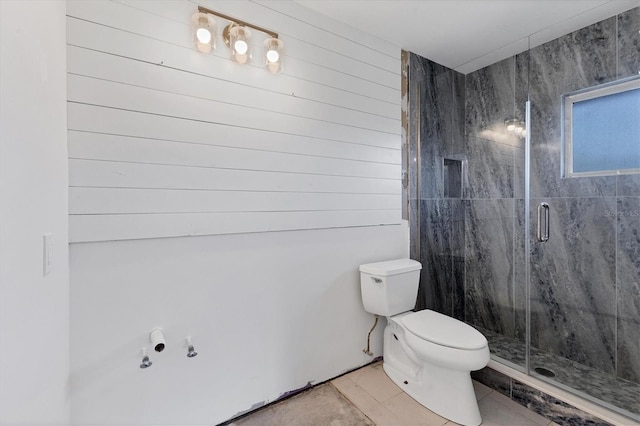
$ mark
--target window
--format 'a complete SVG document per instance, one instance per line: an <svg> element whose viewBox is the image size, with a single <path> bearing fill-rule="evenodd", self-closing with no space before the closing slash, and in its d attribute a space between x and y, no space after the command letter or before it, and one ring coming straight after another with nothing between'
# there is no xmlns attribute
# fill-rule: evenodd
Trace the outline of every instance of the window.
<svg viewBox="0 0 640 426"><path fill-rule="evenodd" d="M597 176L640 173L640 78L636 77L563 95L563 177Z"/></svg>

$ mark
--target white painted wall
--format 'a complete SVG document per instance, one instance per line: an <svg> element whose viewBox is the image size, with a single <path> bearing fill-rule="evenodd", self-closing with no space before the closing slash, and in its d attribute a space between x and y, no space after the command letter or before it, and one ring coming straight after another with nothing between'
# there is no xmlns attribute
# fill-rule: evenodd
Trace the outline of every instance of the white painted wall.
<svg viewBox="0 0 640 426"><path fill-rule="evenodd" d="M374 316L363 312L360 294L358 264L408 256L407 230L403 225L308 231L298 231L99 243L72 244L71 249L72 290L71 304L72 424L139 425L143 424L166 425L216 424L262 403L275 400L285 392L323 381L371 361L362 351ZM149 346L147 333L156 325L166 329L167 347L162 353L150 353L152 367L140 370L140 347ZM375 356L381 355L382 328L380 324L372 340ZM184 338L192 335L198 357L188 359Z"/></svg>
<svg viewBox="0 0 640 426"><path fill-rule="evenodd" d="M0 416L1 425L37 424L50 425L69 423L69 322L68 229L68 177L66 135L66 22L64 1L4 1L0 2ZM43 276L43 233L53 233L52 269L49 275Z"/></svg>
<svg viewBox="0 0 640 426"><path fill-rule="evenodd" d="M408 229L400 219L400 51L289 1L206 1L205 6L279 32L287 48L284 74L273 76L255 63L242 67L230 62L220 39L217 53L203 57L191 47L188 22L197 5L193 1L69 1L68 6L70 205L71 247L71 415L73 424L216 424L311 383L321 382L372 360L362 353L374 317L363 311L360 297L358 264L408 256ZM149 346L148 333L155 326L165 327L168 343L164 353L151 353L152 368L140 370L140 348ZM184 338L191 334L199 356L187 359ZM381 325L373 336L373 352L381 356Z"/></svg>

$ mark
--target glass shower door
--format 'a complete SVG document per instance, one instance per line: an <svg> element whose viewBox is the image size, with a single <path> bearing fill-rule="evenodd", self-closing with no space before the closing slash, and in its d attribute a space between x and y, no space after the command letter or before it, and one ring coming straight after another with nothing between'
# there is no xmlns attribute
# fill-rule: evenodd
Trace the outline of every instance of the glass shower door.
<svg viewBox="0 0 640 426"><path fill-rule="evenodd" d="M640 420L640 177L639 170L615 170L601 173L571 174L567 167L567 155L575 154L567 134L576 131L563 103L573 94L625 80L639 71L631 65L636 61L621 43L627 35L622 14L529 50L529 82L530 116L527 120L529 157L526 166L525 200L528 224L525 243L528 248L525 262L528 287L527 311L528 371L532 376L545 380ZM630 129L626 137L639 137L625 156L635 156L640 165L640 136ZM600 141L613 153L620 150L624 141L619 137ZM605 127L611 122L606 120L598 125ZM637 8L626 13L639 13Z"/></svg>

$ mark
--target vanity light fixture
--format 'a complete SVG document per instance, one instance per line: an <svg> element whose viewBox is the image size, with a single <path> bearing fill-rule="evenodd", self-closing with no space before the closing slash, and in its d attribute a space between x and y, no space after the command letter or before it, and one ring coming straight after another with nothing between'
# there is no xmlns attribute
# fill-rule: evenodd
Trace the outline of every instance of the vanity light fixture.
<svg viewBox="0 0 640 426"><path fill-rule="evenodd" d="M282 71L282 52L283 42L279 40L277 33L198 5L198 12L193 15L192 24L196 46L199 51L207 53L215 49L215 23L212 14L230 22L223 30L222 35L225 45L231 50L230 59L237 63L244 64L248 63L251 58L251 48L250 41L251 33L250 28L269 36L264 43L264 59L265 67L271 72L276 74Z"/></svg>
<svg viewBox="0 0 640 426"><path fill-rule="evenodd" d="M526 135L526 124L516 118L506 119L504 124L508 133L513 134L523 139Z"/></svg>

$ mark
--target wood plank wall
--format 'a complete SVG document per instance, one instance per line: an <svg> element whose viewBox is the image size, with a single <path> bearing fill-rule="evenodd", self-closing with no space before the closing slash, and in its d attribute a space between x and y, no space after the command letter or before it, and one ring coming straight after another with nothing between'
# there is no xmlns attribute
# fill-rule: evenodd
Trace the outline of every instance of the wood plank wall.
<svg viewBox="0 0 640 426"><path fill-rule="evenodd" d="M401 196L400 49L365 35L289 1L203 1L68 1L68 135L70 174L70 241L81 242L395 224L401 222ZM261 66L263 34L253 30L251 64L241 66L230 61L220 34L226 22L218 18L217 51L205 56L194 49L189 22L198 4L278 32L285 45L284 73L274 76Z"/></svg>

